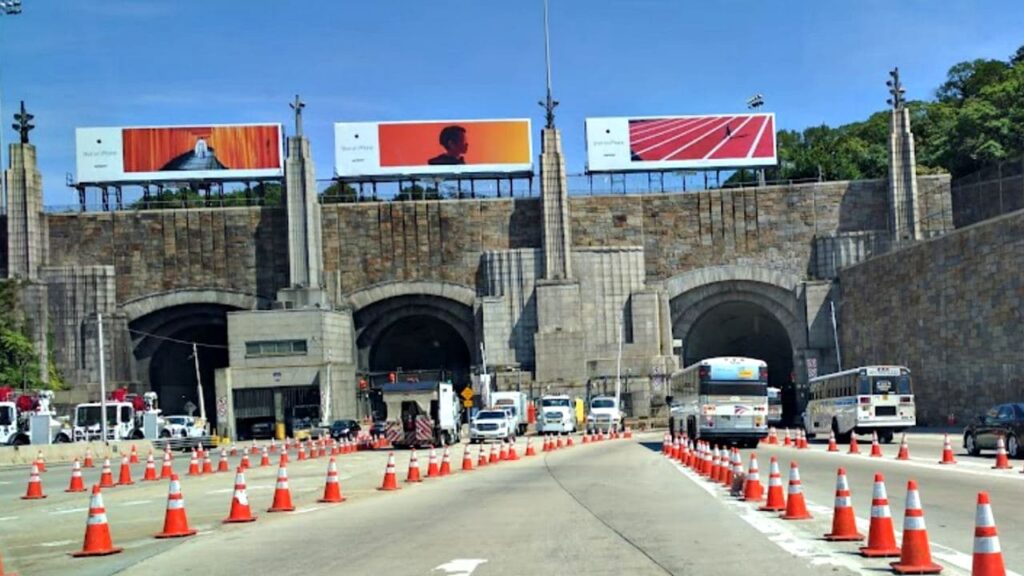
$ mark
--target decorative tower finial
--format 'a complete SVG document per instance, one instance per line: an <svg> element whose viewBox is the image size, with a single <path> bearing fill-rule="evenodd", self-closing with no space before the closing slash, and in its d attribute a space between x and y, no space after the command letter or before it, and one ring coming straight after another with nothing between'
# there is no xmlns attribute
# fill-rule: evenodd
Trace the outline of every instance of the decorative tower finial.
<svg viewBox="0 0 1024 576"><path fill-rule="evenodd" d="M891 96L886 102L891 105L894 110L900 110L904 107L905 101L905 90L900 82L898 66L889 72L891 79L886 82Z"/></svg>
<svg viewBox="0 0 1024 576"><path fill-rule="evenodd" d="M294 110L295 126L295 133L297 137L301 137L303 133L302 128L302 111L305 106L304 101L303 103L297 93L294 101L288 105Z"/></svg>
<svg viewBox="0 0 1024 576"><path fill-rule="evenodd" d="M559 102L553 99L552 92L550 48L548 18L548 0L544 0L544 29L545 51L546 73L546 100L538 103L546 110L546 128L550 129L555 127L555 122L554 109L558 106Z"/></svg>
<svg viewBox="0 0 1024 576"><path fill-rule="evenodd" d="M29 132L36 127L30 122L34 117L34 115L27 112L24 101L20 101L20 112L15 114L14 117L16 123L12 124L12 128L19 132L20 136L20 142L23 144L29 144Z"/></svg>

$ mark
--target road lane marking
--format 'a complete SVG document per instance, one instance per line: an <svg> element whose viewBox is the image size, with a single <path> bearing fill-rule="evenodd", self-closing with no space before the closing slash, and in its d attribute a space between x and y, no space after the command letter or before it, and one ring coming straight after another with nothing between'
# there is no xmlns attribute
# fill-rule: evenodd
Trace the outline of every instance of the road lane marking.
<svg viewBox="0 0 1024 576"><path fill-rule="evenodd" d="M60 540L58 541L44 542L37 544L37 546L46 547L56 547L65 546L71 544L75 542L75 540Z"/></svg>
<svg viewBox="0 0 1024 576"><path fill-rule="evenodd" d="M431 572L443 570L447 576L471 576L474 571L482 564L488 561L485 559L455 559L435 567Z"/></svg>
<svg viewBox="0 0 1024 576"><path fill-rule="evenodd" d="M0 517L0 522L7 521L11 521L19 519L19 517L17 516L7 516L3 517Z"/></svg>
<svg viewBox="0 0 1024 576"><path fill-rule="evenodd" d="M221 489L210 491L205 492L206 495L210 495L232 493L234 492L234 488L228 488L226 489ZM274 488L274 486L268 486L260 485L258 486L247 486L246 491L248 492L260 490L270 490Z"/></svg>
<svg viewBox="0 0 1024 576"><path fill-rule="evenodd" d="M294 511L292 514L295 515L307 513L323 509L322 507L313 507L309 508L305 508Z"/></svg>
<svg viewBox="0 0 1024 576"><path fill-rule="evenodd" d="M73 508L71 509L64 509L52 511L49 513L52 515L59 515L79 513L88 511L88 508Z"/></svg>
<svg viewBox="0 0 1024 576"><path fill-rule="evenodd" d="M135 506L147 504L154 502L151 500L137 500L135 501L130 501L118 504L116 505L122 507Z"/></svg>

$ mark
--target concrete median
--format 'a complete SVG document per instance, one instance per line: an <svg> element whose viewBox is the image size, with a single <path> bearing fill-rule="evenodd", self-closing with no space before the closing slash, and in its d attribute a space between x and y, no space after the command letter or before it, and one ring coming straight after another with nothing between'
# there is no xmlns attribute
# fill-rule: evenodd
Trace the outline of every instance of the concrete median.
<svg viewBox="0 0 1024 576"><path fill-rule="evenodd" d="M132 440L134 441L113 442L106 444L99 442L88 442L42 445L0 446L0 467L27 465L33 463L41 450L45 462L50 463L70 462L76 458L82 458L87 448L91 450L95 459L100 460L129 452L132 444L136 446L138 454L147 455L153 444L147 440Z"/></svg>

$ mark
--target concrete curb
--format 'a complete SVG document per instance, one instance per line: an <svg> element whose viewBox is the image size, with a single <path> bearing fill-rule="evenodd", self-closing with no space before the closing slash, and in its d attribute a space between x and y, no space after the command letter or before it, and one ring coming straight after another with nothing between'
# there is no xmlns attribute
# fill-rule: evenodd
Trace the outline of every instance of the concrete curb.
<svg viewBox="0 0 1024 576"><path fill-rule="evenodd" d="M83 458L87 448L90 448L98 465L101 460L108 457L113 459L121 455L130 453L131 445L135 444L140 459L145 459L153 445L147 440L133 440L135 441L113 442L106 444L99 442L89 442L43 445L6 446L0 447L0 467L30 465L35 459L41 450L46 464L70 462L76 458Z"/></svg>

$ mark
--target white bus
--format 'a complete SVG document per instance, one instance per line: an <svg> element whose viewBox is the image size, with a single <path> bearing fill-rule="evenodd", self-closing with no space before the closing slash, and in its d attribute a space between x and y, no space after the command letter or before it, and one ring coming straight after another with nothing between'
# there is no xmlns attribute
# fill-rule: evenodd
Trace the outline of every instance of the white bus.
<svg viewBox="0 0 1024 576"><path fill-rule="evenodd" d="M767 387L767 394L768 410L767 421L769 426L777 426L781 424L783 417L782 394L782 389L777 387Z"/></svg>
<svg viewBox="0 0 1024 576"><path fill-rule="evenodd" d="M719 357L705 359L673 374L670 378L670 390L666 402L670 409L670 429L673 435L686 432L689 437L740 445L744 447L755 447L767 434L767 367L765 361L740 357Z"/></svg>
<svg viewBox="0 0 1024 576"><path fill-rule="evenodd" d="M880 442L887 443L891 442L895 433L901 432L916 424L916 413L909 369L902 366L864 366L811 379L809 383L809 398L803 417L805 429L810 437L820 434L826 435L832 430L840 442L848 442L851 434L866 434L877 432Z"/></svg>

